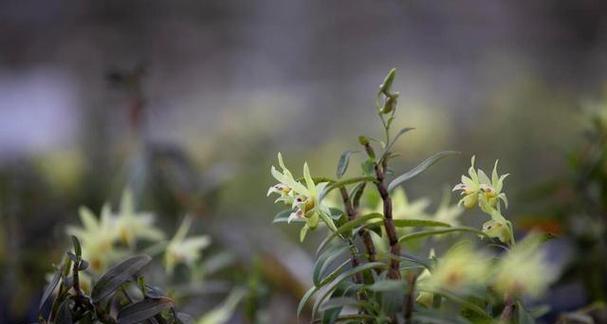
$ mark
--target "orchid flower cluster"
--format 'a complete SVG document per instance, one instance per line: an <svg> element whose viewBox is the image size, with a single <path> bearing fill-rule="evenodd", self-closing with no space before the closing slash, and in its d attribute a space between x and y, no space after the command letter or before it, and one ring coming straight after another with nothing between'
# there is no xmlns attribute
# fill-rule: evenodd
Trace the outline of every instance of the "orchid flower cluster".
<svg viewBox="0 0 607 324"><path fill-rule="evenodd" d="M66 232L79 238L82 243L83 255L90 263L93 271L103 271L109 266L124 257L136 253L138 242L154 243L161 247L166 246L164 250L165 258L165 269L170 275L176 265L182 263L189 267L194 266L201 256L201 251L210 245L210 238L206 235L202 235L185 238L191 226L191 217L186 217L177 232L172 239L167 242L164 233L156 227L154 215L148 212L139 212L135 210L133 195L131 191L127 189L123 193L120 203L120 207L117 213L113 212L109 204L103 206L98 219L91 210L85 207L80 208L80 219L83 227L73 226L68 226Z"/></svg>
<svg viewBox="0 0 607 324"><path fill-rule="evenodd" d="M501 207L502 203L508 208L508 200L506 195L503 191L504 181L509 174L499 175L497 169L498 161L495 162L491 178L481 169L475 169L475 155L471 159L471 165L468 171L469 177L462 175L460 183L453 187L453 191L459 191L462 196L458 204L463 206L469 210L477 206L492 218L483 224L482 231L491 238L495 238L508 245L512 245L514 242L512 223L505 218L501 212Z"/></svg>
<svg viewBox="0 0 607 324"><path fill-rule="evenodd" d="M76 316L106 323L134 323L146 319L153 322L166 323L175 323L194 322L190 315L175 312L176 302L182 300L179 285L171 286L171 278L175 277L176 268L181 265L190 272L190 284L194 284L193 278L199 280L201 276L194 276L194 272L205 267L202 261L202 252L212 243L208 235L188 235L193 223L193 217L186 216L171 239L167 240L164 232L159 229L154 214L136 210L132 192L128 189L123 192L118 211L114 212L108 203L103 206L99 218L87 207L80 207L80 219L83 226L68 226L66 232L73 237L75 253L68 252L68 256L49 278L49 283L41 302L40 317L42 323L62 322L58 317L67 316ZM230 291L224 302L199 317L195 322L202 324L222 324L228 322L240 301L245 297L245 289L236 287ZM160 289L145 285L142 277L137 277L141 269L153 260L156 255L161 255L168 291L168 296L162 296ZM224 253L216 255L213 267L215 271L229 265L228 255ZM112 310L120 296L106 297L106 290L113 294L121 295L125 298L119 311ZM52 301L51 311L45 315L43 307ZM176 278L181 283L184 278ZM87 307L91 309L83 314Z"/></svg>
<svg viewBox="0 0 607 324"><path fill-rule="evenodd" d="M339 159L335 178L312 177L308 165L304 162L302 178L295 178L284 162L282 155L278 153L278 168L271 166L271 175L279 182L269 188L267 195L277 195L276 203L286 206L274 219L274 223L303 223L299 239L304 240L309 231L326 228L326 236L318 248L312 276L313 285L302 297L298 310L299 316L312 299L311 318L324 323L346 322L375 323L449 322L476 323L533 321L533 317L524 305L524 300L541 297L558 273L548 262L542 234L530 233L516 245L512 223L501 213L509 205L503 182L509 174L498 174L496 160L490 177L482 170L476 168L474 155L468 172L452 190L462 192L459 204L451 205L446 194L433 213L426 210L433 204L428 198L410 199L402 188L407 181L423 172L440 159L453 153L449 151L437 153L400 175L388 180L392 173L390 162L397 156L392 150L396 141L412 128L403 128L394 135L391 130L399 96L392 88L396 73L393 69L386 77L377 94L376 109L384 129L385 139L381 140L360 136L361 151L345 151ZM464 210L477 207L491 218L478 229L462 225ZM344 178L352 156L362 156L360 176ZM474 241L461 236L469 232L483 239ZM429 257L420 256L423 250L431 252Z"/></svg>

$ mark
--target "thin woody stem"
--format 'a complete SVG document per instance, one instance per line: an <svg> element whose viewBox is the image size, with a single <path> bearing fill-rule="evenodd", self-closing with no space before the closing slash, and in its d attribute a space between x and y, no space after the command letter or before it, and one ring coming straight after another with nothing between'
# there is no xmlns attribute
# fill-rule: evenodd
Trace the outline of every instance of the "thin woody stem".
<svg viewBox="0 0 607 324"><path fill-rule="evenodd" d="M349 195L344 186L339 187L342 198L346 212L350 221L354 220L356 217L356 213L352 205ZM357 267L360 263L357 256L353 251L351 259L352 267ZM355 283L361 283L363 282L361 273L356 273L353 279ZM350 240L349 244L353 246L353 242Z"/></svg>
<svg viewBox="0 0 607 324"><path fill-rule="evenodd" d="M374 160L374 168L376 180L375 184L383 202L384 225L389 242L391 255L390 268L388 275L389 279L400 279L400 260L394 256L400 255L400 246L398 242L398 239L392 216L392 201L385 183L385 173L386 163L384 158L384 163L381 165ZM368 155L372 159L375 155L373 150L368 142L364 142L363 144Z"/></svg>

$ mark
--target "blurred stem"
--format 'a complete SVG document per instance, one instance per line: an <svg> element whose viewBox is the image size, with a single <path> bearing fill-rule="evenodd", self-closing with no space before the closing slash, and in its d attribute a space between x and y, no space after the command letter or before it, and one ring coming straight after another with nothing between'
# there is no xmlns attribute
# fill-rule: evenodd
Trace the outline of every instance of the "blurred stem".
<svg viewBox="0 0 607 324"><path fill-rule="evenodd" d="M511 323L514 309L514 305L513 301L511 297L507 297L505 306L500 316L500 323Z"/></svg>
<svg viewBox="0 0 607 324"><path fill-rule="evenodd" d="M405 323L411 323L412 314L414 306L415 283L418 277L410 271L407 276L408 288L405 296L404 307L404 317Z"/></svg>

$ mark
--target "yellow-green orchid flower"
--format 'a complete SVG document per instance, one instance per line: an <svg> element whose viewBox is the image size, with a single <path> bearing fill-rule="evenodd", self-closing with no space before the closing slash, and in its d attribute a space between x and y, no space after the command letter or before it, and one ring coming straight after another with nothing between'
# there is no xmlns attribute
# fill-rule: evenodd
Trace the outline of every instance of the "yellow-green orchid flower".
<svg viewBox="0 0 607 324"><path fill-rule="evenodd" d="M201 251L210 245L211 241L207 235L203 235L187 238L186 237L192 223L192 217L186 216L174 236L169 243L166 248L164 262L166 271L170 274L172 274L175 267L181 263L191 266L201 257Z"/></svg>
<svg viewBox="0 0 607 324"><path fill-rule="evenodd" d="M164 233L154 227L154 215L146 212L137 212L135 209L133 195L131 191L127 189L124 191L121 199L119 212L115 217L115 223L117 234L120 240L128 246L132 248L135 246L136 240L141 239L156 241L164 239Z"/></svg>
<svg viewBox="0 0 607 324"><path fill-rule="evenodd" d="M435 268L430 272L429 276L423 278L419 283L420 288L425 291L436 291L442 289L454 292L465 292L470 288L483 286L489 277L489 259L484 255L473 249L471 244L467 242L462 242L449 250L442 258L439 258Z"/></svg>
<svg viewBox="0 0 607 324"><path fill-rule="evenodd" d="M525 295L532 297L539 297L556 277L557 273L553 266L546 262L545 250L540 247L542 237L538 234L529 234L525 239L521 241L515 246L503 257L500 260L496 266L495 274L493 276L493 287L506 298L514 298Z"/></svg>
<svg viewBox="0 0 607 324"><path fill-rule="evenodd" d="M393 219L422 219L430 217L426 210L430 204L430 200L426 198L417 199L417 200L410 202L404 190L405 189L399 188L395 189L391 195L392 199L393 209ZM383 204L384 203L380 202L377 208L378 213L383 211Z"/></svg>
<svg viewBox="0 0 607 324"><path fill-rule="evenodd" d="M83 258L88 261L92 270L99 272L105 269L114 260L121 254L115 249L114 244L118 237L114 222L109 205L103 205L99 219L95 216L91 210L85 207L80 207L79 214L83 227L68 226L66 232L70 235L78 237L81 242L82 248Z"/></svg>
<svg viewBox="0 0 607 324"><path fill-rule="evenodd" d="M481 209L491 216L491 220L485 222L482 226L482 231L492 238L496 238L502 242L510 246L514 243L514 239L513 232L512 223L505 218L498 210L490 206L488 202L484 201L480 201Z"/></svg>
<svg viewBox="0 0 607 324"><path fill-rule="evenodd" d="M278 171L273 165L271 168L271 174L279 183L269 188L267 195L276 194L280 195L275 202L282 202L290 206L293 210L288 219L289 222L296 220L305 220L306 223L300 233L300 239L303 241L308 231L315 229L318 225L321 218L331 230L336 230L335 226L329 215L329 210L327 206L321 203L321 194L327 183L315 184L311 176L307 163L304 163L303 170L305 185L295 179L292 174L286 167L282 159L282 155L278 152L278 160L281 171Z"/></svg>
<svg viewBox="0 0 607 324"><path fill-rule="evenodd" d="M453 205L450 204L450 196L448 189L447 189L444 194L438 207L431 219L437 221L446 223L452 226L460 226L459 218L464 210L459 204Z"/></svg>
<svg viewBox="0 0 607 324"><path fill-rule="evenodd" d="M475 169L475 155L471 159L471 166L468 171L469 177L462 175L460 183L453 187L453 191L461 191L461 195L465 196L458 202L467 208L473 208L482 200L486 201L488 205L499 210L502 201L508 207L508 201L505 193L502 192L504 179L509 175L507 174L500 176L498 175L497 170L498 160L494 163L491 180L482 169Z"/></svg>

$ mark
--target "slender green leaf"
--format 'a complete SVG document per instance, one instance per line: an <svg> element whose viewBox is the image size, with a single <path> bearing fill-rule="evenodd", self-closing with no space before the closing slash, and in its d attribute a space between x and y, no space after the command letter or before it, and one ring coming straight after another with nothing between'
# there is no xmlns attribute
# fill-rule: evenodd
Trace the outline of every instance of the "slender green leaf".
<svg viewBox="0 0 607 324"><path fill-rule="evenodd" d="M63 271L62 267L59 267L55 272L48 285L45 289L39 304L39 310L44 306L49 298L55 290L59 283L62 275L62 271Z"/></svg>
<svg viewBox="0 0 607 324"><path fill-rule="evenodd" d="M322 278L322 274L326 269L332 262L343 254L343 252L348 250L348 246L337 246L323 253L317 259L314 266L313 271L313 283L317 286L319 286Z"/></svg>
<svg viewBox="0 0 607 324"><path fill-rule="evenodd" d="M127 324L138 323L153 317L163 311L174 307L174 302L170 299L166 297L158 299L145 299L125 307L118 312L118 324Z"/></svg>
<svg viewBox="0 0 607 324"><path fill-rule="evenodd" d="M145 266L151 261L151 257L144 255L132 257L118 264L111 268L101 277L93 288L91 296L94 302L98 302L119 288L121 285L129 280Z"/></svg>
<svg viewBox="0 0 607 324"><path fill-rule="evenodd" d="M395 219L393 222L396 227L451 227L451 225L450 224L438 221L421 219Z"/></svg>
<svg viewBox="0 0 607 324"><path fill-rule="evenodd" d="M412 169L401 175L393 180L388 186L388 191L391 191L403 183L407 181L421 173L431 166L439 160L449 155L458 154L458 152L452 151L444 151L435 154L429 157L425 160Z"/></svg>
<svg viewBox="0 0 607 324"><path fill-rule="evenodd" d="M320 305L319 310L320 311L325 311L329 309L338 308L340 308L346 306L352 306L357 305L360 303L357 299L350 297L336 297L328 300Z"/></svg>
<svg viewBox="0 0 607 324"><path fill-rule="evenodd" d="M298 305L297 312L297 317L299 317L303 309L312 296L317 292L319 288L315 286L313 286L307 291L301 299Z"/></svg>
<svg viewBox="0 0 607 324"><path fill-rule="evenodd" d="M402 135L412 130L414 130L414 128L410 127L406 127L408 128L403 128L399 130L399 131L392 140L387 146L385 150L385 152L389 152L393 146Z"/></svg>
<svg viewBox="0 0 607 324"><path fill-rule="evenodd" d="M438 294L460 305L465 309L469 310L475 313L483 320L492 320L493 318L483 309L477 305L473 303L450 292L443 290L438 291L429 291Z"/></svg>
<svg viewBox="0 0 607 324"><path fill-rule="evenodd" d="M352 259L348 259L344 261L320 281L318 287L320 288L326 285L339 276L339 274L343 273L343 270L350 264L351 260Z"/></svg>
<svg viewBox="0 0 607 324"><path fill-rule="evenodd" d="M350 151L350 150L342 153L339 160L338 165L336 172L336 175L338 179L342 177L345 173L347 170L349 163L350 158L353 153L357 153L357 151Z"/></svg>
<svg viewBox="0 0 607 324"><path fill-rule="evenodd" d="M366 287L370 290L378 292L395 291L399 291L400 290L404 292L404 290L406 286L406 282L401 280L380 280Z"/></svg>
<svg viewBox="0 0 607 324"><path fill-rule="evenodd" d="M379 262L370 262L358 266L347 271L341 273L333 280L327 286L322 295L318 298L317 298L313 307L313 317L317 312L318 308L320 305L329 295L342 281L355 274L361 272L372 269L381 268L385 268L386 264Z"/></svg>
<svg viewBox="0 0 607 324"><path fill-rule="evenodd" d="M401 243L409 240L416 239L436 235L440 235L455 232L468 232L476 234L485 237L490 237L483 232L473 228L469 227L453 227L451 228L416 232L404 235L399 238L398 242Z"/></svg>
<svg viewBox="0 0 607 324"><path fill-rule="evenodd" d="M80 242L76 236L72 235L71 238L73 243L75 256L76 254L80 259L82 255L82 251Z"/></svg>
<svg viewBox="0 0 607 324"><path fill-rule="evenodd" d="M375 218L383 218L383 215L380 213L371 213L359 217L340 226L337 231L332 233L327 237L323 240L317 249L316 254L318 255L323 250L326 245L332 241L335 237L351 232L354 228L359 226Z"/></svg>
<svg viewBox="0 0 607 324"><path fill-rule="evenodd" d="M321 322L323 324L334 324L342 310L342 307L335 307L329 309L325 311L323 311L323 316Z"/></svg>
<svg viewBox="0 0 607 324"><path fill-rule="evenodd" d="M370 182L375 181L375 178L370 176L366 176L364 177L359 177L347 179L335 182L327 186L320 196L321 196L321 200L329 193L333 190L340 187L358 183L363 182Z"/></svg>

